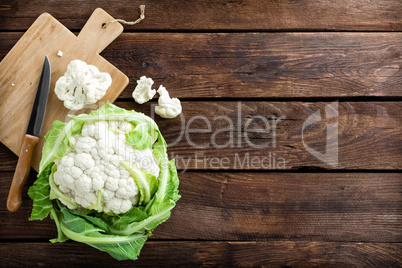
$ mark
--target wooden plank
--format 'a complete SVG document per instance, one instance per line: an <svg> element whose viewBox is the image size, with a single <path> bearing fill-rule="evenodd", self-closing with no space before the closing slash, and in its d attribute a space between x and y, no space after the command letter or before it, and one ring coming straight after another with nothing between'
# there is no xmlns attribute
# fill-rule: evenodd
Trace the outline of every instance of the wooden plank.
<svg viewBox="0 0 402 268"><path fill-rule="evenodd" d="M0 144L0 170L3 171L14 171L16 167L18 159L18 156L15 154L3 144L1 142Z"/></svg>
<svg viewBox="0 0 402 268"><path fill-rule="evenodd" d="M154 30L325 30L372 31L402 31L401 15L402 5L400 0L380 0L367 3L358 1L346 0L331 1L325 0L311 2L307 0L294 1L290 0L276 1L272 0L266 1L253 0L239 1L220 0L216 1L176 1L172 2L144 0L140 1L120 0L102 0L94 2L60 1L56 2L48 0L19 1L3 0L1 5L0 30L18 30L25 29L43 12L49 12L69 28L80 29L93 10L98 7L103 8L114 17L129 20L135 20L139 15L139 4L146 4L146 19L138 25L125 27L129 29Z"/></svg>
<svg viewBox="0 0 402 268"><path fill-rule="evenodd" d="M402 108L399 102L338 102L338 118L328 118L317 124L305 125L313 113L320 111L323 118L330 103L284 102L238 102L183 102L183 112L182 117L171 120L156 119L159 126L169 145L169 154L171 158L176 158L178 169L241 169L296 169L308 167L330 169L402 169ZM327 124L338 124L338 166L332 166L313 156L307 149L323 153L327 151ZM152 116L152 104L138 105L132 102L119 102L118 105L127 109L137 109ZM333 148L330 138L328 148Z"/></svg>
<svg viewBox="0 0 402 268"><path fill-rule="evenodd" d="M47 267L70 267L74 266L129 267L135 266L148 267L186 267L193 266L262 267L297 267L314 266L337 267L397 267L402 265L402 260L400 252L402 243L339 243L317 242L293 242L289 241L277 242L242 242L156 241L150 241L145 244L138 260L134 262L128 261L118 262L106 254L86 245L73 242L60 244L43 243L0 243L0 262L6 267L36 266Z"/></svg>
<svg viewBox="0 0 402 268"><path fill-rule="evenodd" d="M187 172L179 173L181 198L178 202L169 220L156 228L151 239L218 240L249 241L272 241L276 240L354 242L362 241L371 242L402 242L402 175L397 173L296 173L214 172ZM34 178L32 174L23 192L23 206L15 213L8 212L5 205L6 198L13 173L3 171L0 189L0 238L5 239L50 239L56 236L55 224L49 218L42 221L28 221L32 204L26 193L29 185L33 183Z"/></svg>
<svg viewBox="0 0 402 268"><path fill-rule="evenodd" d="M258 101L252 102L208 101L189 102L183 101L183 116L170 120L163 119L158 116L155 118L168 144L168 151L170 158L176 158L176 166L182 170L213 170L222 169L231 170L235 169L242 170L284 170L305 168L371 170L389 170L402 169L402 106L397 102L338 102L338 118L326 119L325 111L331 103L315 102L272 102ZM335 135L328 140L328 157L338 163L325 160L324 156L314 156L313 154L325 154L327 149L327 127L331 124L338 124L338 157L336 158ZM14 171L17 159L7 151L2 150L0 162L0 171ZM139 105L132 101L128 102L118 102L118 105L126 109L133 109L151 116L154 103ZM308 120L318 110L324 119L320 122L307 126Z"/></svg>
<svg viewBox="0 0 402 268"><path fill-rule="evenodd" d="M145 75L154 79L156 89L162 83L173 96L181 98L242 98L329 97L357 97L382 96L389 97L402 96L402 62L401 53L402 33L229 33L124 33L101 54L130 78L130 84L120 97L130 98L140 76ZM0 57L4 56L22 33L0 33Z"/></svg>

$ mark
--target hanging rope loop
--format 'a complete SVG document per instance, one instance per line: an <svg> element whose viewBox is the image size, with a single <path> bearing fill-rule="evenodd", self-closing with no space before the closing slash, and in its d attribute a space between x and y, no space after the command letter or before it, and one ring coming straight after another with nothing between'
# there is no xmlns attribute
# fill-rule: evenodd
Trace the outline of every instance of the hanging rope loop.
<svg viewBox="0 0 402 268"><path fill-rule="evenodd" d="M140 10L140 17L135 21L126 21L122 19L115 19L106 23L104 23L102 24L102 28L107 28L107 26L111 23L115 22L119 22L123 24L129 25L133 25L137 24L143 20L145 19L145 5L141 5L139 6Z"/></svg>

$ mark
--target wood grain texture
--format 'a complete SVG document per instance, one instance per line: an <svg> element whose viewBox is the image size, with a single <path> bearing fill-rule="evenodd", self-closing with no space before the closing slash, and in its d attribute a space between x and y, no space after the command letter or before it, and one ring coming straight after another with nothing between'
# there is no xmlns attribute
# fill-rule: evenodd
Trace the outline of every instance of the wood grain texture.
<svg viewBox="0 0 402 268"><path fill-rule="evenodd" d="M154 79L156 88L162 83L173 96L181 98L243 98L330 97L402 97L402 33L222 33L124 33L102 52L102 56L118 68L130 78L130 84L120 97L129 99L140 76L145 75ZM0 33L0 57L4 56L18 39L21 33Z"/></svg>
<svg viewBox="0 0 402 268"><path fill-rule="evenodd" d="M297 169L307 167L330 169L402 169L402 126L401 105L396 102L339 102L338 107L339 116L336 120L325 119L325 106L329 103L281 102L197 102L183 102L183 117L172 120L163 120L157 117L157 122L170 147L168 152L171 158L177 158L177 165L179 169L287 169ZM317 159L306 150L306 146L314 150L322 153L326 152L327 134L327 124L338 123L338 158L339 162L337 166L330 166ZM321 111L323 118L323 122L303 128L306 121L315 111ZM138 105L131 103L119 102L118 104L127 109L137 109ZM148 104L145 113L152 114L151 108L153 104ZM265 118L265 122L257 117ZM332 145L330 140L328 149Z"/></svg>
<svg viewBox="0 0 402 268"><path fill-rule="evenodd" d="M173 211L170 219L156 228L151 239L182 240L213 240L260 241L291 240L295 241L372 242L400 242L402 238L402 193L402 175L397 173L337 173L333 174L301 173L217 172L187 172L179 173L181 198ZM0 189L0 235L1 239L50 239L56 237L56 228L54 222L48 218L42 221L28 221L32 207L32 202L27 195L27 190L34 180L34 174L31 175L23 192L23 204L17 213L9 213L5 206L6 195L13 172L2 172L2 183Z"/></svg>
<svg viewBox="0 0 402 268"><path fill-rule="evenodd" d="M86 245L73 242L60 244L43 243L0 243L0 261L2 266L7 267L35 266L48 267L94 266L121 267L169 267L190 267L198 266L241 267L304 267L308 266L343 267L398 267L402 265L402 260L400 252L401 243L338 243L316 242L294 242L290 241L276 242L237 242L159 241L148 241L141 252L140 258L136 262L128 261L117 262L108 255ZM21 256L19 252L26 253ZM32 248L37 249L32 252Z"/></svg>
<svg viewBox="0 0 402 268"><path fill-rule="evenodd" d="M121 0L73 1L49 1L3 0L1 5L0 30L22 30L28 28L35 18L45 10L53 15L70 29L80 29L84 24L86 19L95 8L99 7L103 8L113 16L127 20L135 20L139 14L139 5L146 4L146 19L138 25L125 27L134 30L251 30L325 30L372 31L402 31L402 3L398 0L380 0L367 2L348 0L332 1L328 0L312 1L305 0L295 1L289 0L277 1L273 0L263 1L256 0L236 1L223 0L207 1L177 1L161 1L143 0L139 1Z"/></svg>
<svg viewBox="0 0 402 268"><path fill-rule="evenodd" d="M325 119L325 107L329 102L281 102L247 101L240 102L222 101L216 102L208 101L188 102L182 102L183 110L182 116L171 120L163 119L156 115L155 119L168 144L168 153L170 158L176 158L176 166L182 170L216 170L220 169L233 170L284 170L305 168L371 170L397 170L402 168L402 108L399 102L338 102L339 118ZM338 123L338 166L332 166L312 155L307 148L323 154L327 151L327 124ZM155 103L139 105L131 101L116 103L122 108L136 110L152 116ZM0 171L14 171L16 163L9 159L16 159L10 153L4 152L0 156ZM303 127L308 118L318 110L322 115L322 122ZM328 148L334 148L332 138Z"/></svg>
<svg viewBox="0 0 402 268"><path fill-rule="evenodd" d="M231 98L321 97L386 96L402 96L402 33L243 33L173 34L161 33L157 34L140 33L136 34L123 34L101 55L110 60L130 78L130 85L121 96L129 98L136 85L136 80L143 75L154 78L155 84L163 84L175 96L182 98L217 98L222 97Z"/></svg>
<svg viewBox="0 0 402 268"><path fill-rule="evenodd" d="M3 171L14 171L16 167L18 159L18 156L15 154L3 144L1 142L0 144L0 170Z"/></svg>
<svg viewBox="0 0 402 268"><path fill-rule="evenodd" d="M123 27L119 24L110 25L107 29L102 29L102 23L114 19L101 9L96 9L78 36L76 36L46 12L42 14L1 61L0 66L0 129L0 141L18 155L27 128L38 85L44 58L46 54L51 64L51 80L47 107L41 135L32 157L32 167L38 171L45 135L50 129L55 120L65 120L69 111L58 98L54 92L55 82L66 72L67 66L72 60L79 59L96 66L100 71L109 73L113 82L103 99L113 102L120 94L128 84L128 78L114 66L98 54L123 31ZM63 52L63 57L56 56L59 50Z"/></svg>
<svg viewBox="0 0 402 268"><path fill-rule="evenodd" d="M0 60L6 55L40 14L47 11L77 35L95 8L100 7L116 18L135 20L139 14L138 5L146 4L145 20L135 26L124 26L125 32L103 51L101 56L130 77L130 84L120 96L119 106L150 114L157 100L140 107L130 99L138 77L145 75L154 79L156 88L162 83L173 96L183 99L184 122L155 118L170 146L170 157L176 156L178 167L201 170L179 173L181 198L169 220L158 227L144 248L138 261L117 262L107 254L86 245L73 242L52 245L47 240L56 236L55 226L52 220L28 221L32 204L26 192L36 177L33 170L23 191L23 206L14 214L6 210L6 198L18 157L0 142L0 267L45 266L49 267L94 266L191 267L195 266L250 267L402 267L402 176L398 173L402 166L402 126L400 98L402 94L402 0L359 1L351 0L297 0L244 0L184 1L120 0L72 1L52 0L3 0L0 4ZM335 169L320 161L307 152L301 138L301 129L308 116L319 110L324 118L321 123L309 126L304 134L306 144L318 152L324 153L326 124L339 122L339 164ZM286 169L303 169L303 172L248 171L262 164L251 160L266 157L269 152L286 159ZM262 119L249 121L259 115L265 118L285 116L276 129L277 145L273 146L273 129L253 131L264 127ZM340 98L338 121L325 116L325 105ZM236 163L238 170L233 170L236 153L244 158L248 153L250 161L246 164ZM233 136L234 145L223 148L211 147L212 137L217 144L225 144ZM250 143L259 145L270 144L268 148L253 148ZM211 120L211 130L204 130L208 126L202 118ZM240 99L242 112L238 121L238 103ZM194 149L192 143L210 146ZM227 129L214 136L214 130ZM229 160L218 163L215 158ZM201 116L190 124L189 119ZM92 42L103 48L102 42ZM180 141L172 144L182 134Z"/></svg>
<svg viewBox="0 0 402 268"><path fill-rule="evenodd" d="M39 140L38 137L26 134L22 143L20 154L19 153L19 158L10 188L10 189L7 201L7 207L10 212L14 212L18 210L22 203L22 199L21 194L23 187L25 184L29 175L31 168L31 164L33 151L35 147Z"/></svg>

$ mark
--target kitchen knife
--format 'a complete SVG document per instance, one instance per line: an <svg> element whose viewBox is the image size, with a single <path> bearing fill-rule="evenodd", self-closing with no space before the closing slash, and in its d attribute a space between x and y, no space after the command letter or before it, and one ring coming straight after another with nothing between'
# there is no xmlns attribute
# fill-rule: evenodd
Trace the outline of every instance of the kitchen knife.
<svg viewBox="0 0 402 268"><path fill-rule="evenodd" d="M7 201L7 207L10 212L14 212L18 210L22 203L21 194L22 189L25 184L31 168L31 164L32 154L35 147L39 140L40 135L45 114L51 78L51 71L49 59L46 55L43 66L39 84L37 91L28 126L20 151L19 159L17 165L10 189Z"/></svg>

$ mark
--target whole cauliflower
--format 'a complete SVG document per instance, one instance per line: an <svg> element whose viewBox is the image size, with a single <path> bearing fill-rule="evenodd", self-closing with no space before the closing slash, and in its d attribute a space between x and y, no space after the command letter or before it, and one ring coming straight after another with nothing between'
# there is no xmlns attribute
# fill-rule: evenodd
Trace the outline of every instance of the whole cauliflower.
<svg viewBox="0 0 402 268"><path fill-rule="evenodd" d="M49 217L54 221L57 228L57 237L50 241L62 243L70 239L93 247L108 253L118 260L133 260L137 259L143 246L156 227L167 220L179 199L179 180L174 159L168 160L167 143L155 121L150 117L133 110L127 110L107 102L102 107L87 114L71 115L69 122L54 121L50 130L46 133L39 167L38 178L28 190L28 194L33 201L30 220L42 220Z"/></svg>
<svg viewBox="0 0 402 268"><path fill-rule="evenodd" d="M108 73L100 72L96 66L90 65L80 60L72 60L68 66L64 76L60 77L56 83L55 88L55 93L60 100L64 102L65 107L72 110L78 110L83 108L87 104L91 104L95 103L103 97L112 83L111 77Z"/></svg>
<svg viewBox="0 0 402 268"><path fill-rule="evenodd" d="M153 98L156 93L156 90L151 88L154 83L154 81L150 78L146 78L146 76L142 76L141 78L140 76L140 80L137 80L137 85L135 89L132 94L132 95L134 99L137 103L142 104L148 101Z"/></svg>
<svg viewBox="0 0 402 268"><path fill-rule="evenodd" d="M155 113L159 115L164 118L174 118L178 116L182 111L181 103L179 99L175 98L170 98L169 94L165 87L161 85L157 91L160 96L158 100L158 104L160 105L155 107Z"/></svg>
<svg viewBox="0 0 402 268"><path fill-rule="evenodd" d="M81 134L73 135L69 140L74 150L68 149L64 157L55 161L58 170L54 172L54 181L58 188L69 200L60 199L60 201L72 210L78 206L116 214L124 213L131 209L138 202L139 196L139 189L130 173L124 165L144 171L158 178L160 169L157 161L152 153L151 149L137 150L125 143L125 134L134 128L129 122L121 121L98 121L93 123L87 123L83 126Z"/></svg>

